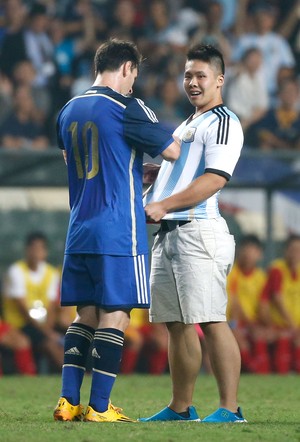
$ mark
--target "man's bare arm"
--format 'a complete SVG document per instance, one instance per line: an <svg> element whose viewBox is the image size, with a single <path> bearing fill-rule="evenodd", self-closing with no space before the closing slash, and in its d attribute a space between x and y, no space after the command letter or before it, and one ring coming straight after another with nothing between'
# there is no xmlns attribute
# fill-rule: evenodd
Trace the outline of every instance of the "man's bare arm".
<svg viewBox="0 0 300 442"><path fill-rule="evenodd" d="M164 159L168 161L173 161L178 159L180 155L180 151L181 141L178 137L173 135L174 141L174 142L167 147L161 154Z"/></svg>

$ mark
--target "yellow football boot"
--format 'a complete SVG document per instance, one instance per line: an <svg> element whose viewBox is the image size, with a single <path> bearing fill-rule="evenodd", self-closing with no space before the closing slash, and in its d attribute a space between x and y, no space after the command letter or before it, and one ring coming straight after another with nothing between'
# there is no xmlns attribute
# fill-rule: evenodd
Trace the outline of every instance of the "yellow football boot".
<svg viewBox="0 0 300 442"><path fill-rule="evenodd" d="M96 411L90 406L87 407L86 412L84 417L84 421L91 422L138 422L122 414L122 409L114 406L110 403L107 410L104 412L98 412Z"/></svg>
<svg viewBox="0 0 300 442"><path fill-rule="evenodd" d="M63 397L61 397L58 402L53 414L54 418L54 420L63 421L80 421L83 419L84 415L84 410L82 405L80 404L75 406L71 404Z"/></svg>

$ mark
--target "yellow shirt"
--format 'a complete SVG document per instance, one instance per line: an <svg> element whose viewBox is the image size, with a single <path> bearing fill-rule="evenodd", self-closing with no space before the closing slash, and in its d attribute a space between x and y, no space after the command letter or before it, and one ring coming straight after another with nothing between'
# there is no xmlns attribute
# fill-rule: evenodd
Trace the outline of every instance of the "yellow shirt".
<svg viewBox="0 0 300 442"><path fill-rule="evenodd" d="M273 262L270 267L270 272L271 276L276 272L280 273L281 278L281 282L279 287L274 287L273 292L269 293L269 298L272 302L272 298L276 293L281 295L282 300L283 304L293 320L296 325L300 327L300 266L298 266L296 273L293 275L288 267L287 263L282 259L278 259ZM278 311L275 306L274 307L271 302L271 311L272 319L275 325L281 326L285 325L285 322Z"/></svg>
<svg viewBox="0 0 300 442"><path fill-rule="evenodd" d="M20 271L23 278L24 286L23 288L24 292L24 296L15 296L14 292L4 296L3 308L5 321L14 326L20 328L27 324L26 322L21 314L15 306L15 299L21 298L25 299L29 312L33 309L38 313L37 309L39 308L41 313L47 309L51 300L49 293L50 289L55 290L52 283L57 282L57 290L58 288L58 271L51 265L44 262L40 270L40 276L38 280L33 280L30 270L25 261L19 261L13 265L17 271ZM9 280L7 290L9 291Z"/></svg>
<svg viewBox="0 0 300 442"><path fill-rule="evenodd" d="M235 263L228 277L227 281L228 301L227 316L229 320L238 319L233 317L232 316L231 306L233 297L236 297L241 308L246 317L251 321L255 321L257 317L257 312L259 301L266 279L266 273L260 268L255 268L251 273L247 274L243 273L239 266Z"/></svg>

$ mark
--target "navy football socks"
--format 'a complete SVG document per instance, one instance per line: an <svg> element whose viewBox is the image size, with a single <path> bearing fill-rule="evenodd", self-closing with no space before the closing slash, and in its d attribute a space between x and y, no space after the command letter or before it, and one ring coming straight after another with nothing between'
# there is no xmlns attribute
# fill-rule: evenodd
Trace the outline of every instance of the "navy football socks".
<svg viewBox="0 0 300 442"><path fill-rule="evenodd" d="M66 398L72 405L78 405L80 402L80 390L85 372L87 359L90 346L93 339L95 330L92 328L83 324L78 323L74 323L69 326L65 336L64 347L64 363L62 371L62 391L61 396Z"/></svg>
<svg viewBox="0 0 300 442"><path fill-rule="evenodd" d="M118 329L110 328L96 330L94 338L92 353L93 363L93 368L91 392L89 405L97 412L105 412L108 408L109 400L112 388L119 370L122 354L124 338L124 333Z"/></svg>

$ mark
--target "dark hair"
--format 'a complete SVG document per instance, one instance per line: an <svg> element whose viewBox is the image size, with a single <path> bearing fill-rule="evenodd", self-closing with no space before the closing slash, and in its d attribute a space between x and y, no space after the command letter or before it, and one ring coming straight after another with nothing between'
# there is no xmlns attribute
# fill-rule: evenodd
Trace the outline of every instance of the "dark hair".
<svg viewBox="0 0 300 442"><path fill-rule="evenodd" d="M225 74L225 65L222 53L217 49L211 45L195 44L188 50L187 55L187 61L194 60L200 60L206 62L215 66L217 70L220 74Z"/></svg>
<svg viewBox="0 0 300 442"><path fill-rule="evenodd" d="M48 242L45 234L41 232L32 232L27 235L25 243L26 247L28 247L32 245L35 241L43 241L46 246Z"/></svg>
<svg viewBox="0 0 300 442"><path fill-rule="evenodd" d="M134 43L127 41L116 39L111 39L101 45L97 50L94 58L94 62L96 74L98 73L102 73L107 70L110 71L115 71L119 69L122 64L128 61L132 62L132 68L137 68L138 70L142 60L142 57Z"/></svg>
<svg viewBox="0 0 300 442"><path fill-rule="evenodd" d="M263 245L259 238L254 234L249 234L244 236L243 236L239 242L239 247L241 247L249 245L253 245L257 247L262 249L263 247Z"/></svg>
<svg viewBox="0 0 300 442"><path fill-rule="evenodd" d="M47 9L45 5L41 3L37 2L34 2L31 7L29 12L29 16L33 18L34 17L41 15L47 15Z"/></svg>

